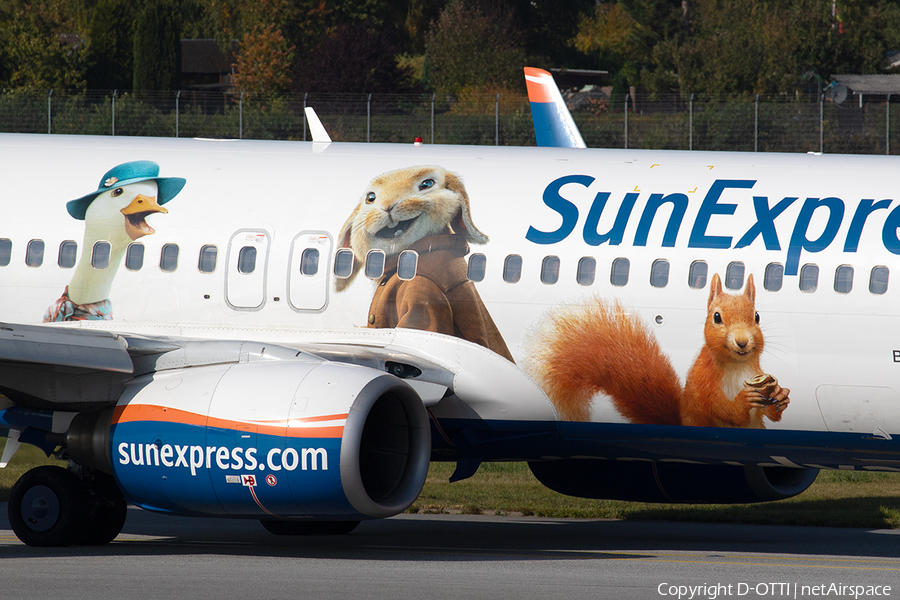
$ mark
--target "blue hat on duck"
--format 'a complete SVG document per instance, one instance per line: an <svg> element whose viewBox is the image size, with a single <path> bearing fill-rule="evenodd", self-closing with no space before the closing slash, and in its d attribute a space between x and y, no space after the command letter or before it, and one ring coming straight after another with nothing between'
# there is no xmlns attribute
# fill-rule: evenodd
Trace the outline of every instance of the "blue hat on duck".
<svg viewBox="0 0 900 600"><path fill-rule="evenodd" d="M97 191L91 193L67 203L67 210L72 217L78 220L84 220L87 209L96 196L106 191L131 184L151 180L156 181L158 188L158 194L157 203L162 206L176 196L182 189L186 183L185 178L171 177L159 177L159 165L152 161L134 161L121 164L111 169L101 178Z"/></svg>

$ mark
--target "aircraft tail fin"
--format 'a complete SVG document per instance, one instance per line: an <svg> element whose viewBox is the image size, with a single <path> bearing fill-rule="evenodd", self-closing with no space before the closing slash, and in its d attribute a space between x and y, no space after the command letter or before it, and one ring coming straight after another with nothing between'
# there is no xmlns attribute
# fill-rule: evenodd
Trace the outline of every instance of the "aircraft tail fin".
<svg viewBox="0 0 900 600"><path fill-rule="evenodd" d="M526 66L524 70L528 95L530 102L537 145L544 147L562 147L585 148L586 146L579 131L551 74L545 70Z"/></svg>

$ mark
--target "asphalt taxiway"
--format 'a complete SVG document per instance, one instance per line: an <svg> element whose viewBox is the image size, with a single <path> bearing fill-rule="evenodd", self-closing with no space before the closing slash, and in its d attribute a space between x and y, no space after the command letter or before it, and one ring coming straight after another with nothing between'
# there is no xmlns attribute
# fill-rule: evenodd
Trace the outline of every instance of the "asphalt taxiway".
<svg viewBox="0 0 900 600"><path fill-rule="evenodd" d="M559 598L687 598L844 598L900 598L900 531L824 528L444 515L402 515L382 521L365 522L351 534L336 536L285 537L270 535L257 521L172 517L131 508L124 530L112 544L99 547L31 548L20 543L9 528L5 503L0 503L0 597L22 599L154 598L199 600L241 598L414 598L418 600L464 598L513 598L517 600Z"/></svg>

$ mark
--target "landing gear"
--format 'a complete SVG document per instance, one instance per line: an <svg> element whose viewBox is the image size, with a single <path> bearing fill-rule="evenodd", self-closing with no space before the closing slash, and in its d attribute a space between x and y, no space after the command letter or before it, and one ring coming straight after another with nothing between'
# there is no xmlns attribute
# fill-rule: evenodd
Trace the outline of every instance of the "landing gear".
<svg viewBox="0 0 900 600"><path fill-rule="evenodd" d="M26 544L32 546L66 546L74 544L85 544L94 545L107 543L116 537L124 524L127 507L125 501L111 477L103 473L93 473L83 480L68 470L53 466L41 466L26 472L15 484L11 492L8 505L8 517L14 533Z"/></svg>
<svg viewBox="0 0 900 600"><path fill-rule="evenodd" d="M14 533L26 544L32 546L65 546L75 543L79 540L84 529L84 517L88 507L88 492L83 483L70 471L55 466L41 466L26 472L12 488L8 505L9 520Z"/></svg>
<svg viewBox="0 0 900 600"><path fill-rule="evenodd" d="M270 533L277 535L291 535L295 536L310 535L339 535L348 533L354 529L359 525L360 521L286 521L262 520L261 523Z"/></svg>
<svg viewBox="0 0 900 600"><path fill-rule="evenodd" d="M90 478L85 480L89 494L89 504L85 526L80 543L88 545L102 545L111 542L121 531L127 517L127 503L110 475L100 472L94 472Z"/></svg>

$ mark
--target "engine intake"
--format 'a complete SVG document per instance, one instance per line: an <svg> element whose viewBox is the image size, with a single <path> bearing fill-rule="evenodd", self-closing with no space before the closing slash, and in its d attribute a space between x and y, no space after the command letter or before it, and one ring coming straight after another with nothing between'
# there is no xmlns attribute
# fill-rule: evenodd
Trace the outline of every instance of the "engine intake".
<svg viewBox="0 0 900 600"><path fill-rule="evenodd" d="M414 502L422 488L430 461L430 427L426 411L418 395L407 385L390 376L382 376L374 380L363 389L352 407L345 426L341 455L341 477L348 500L360 513L372 517L388 517L404 511Z"/></svg>

